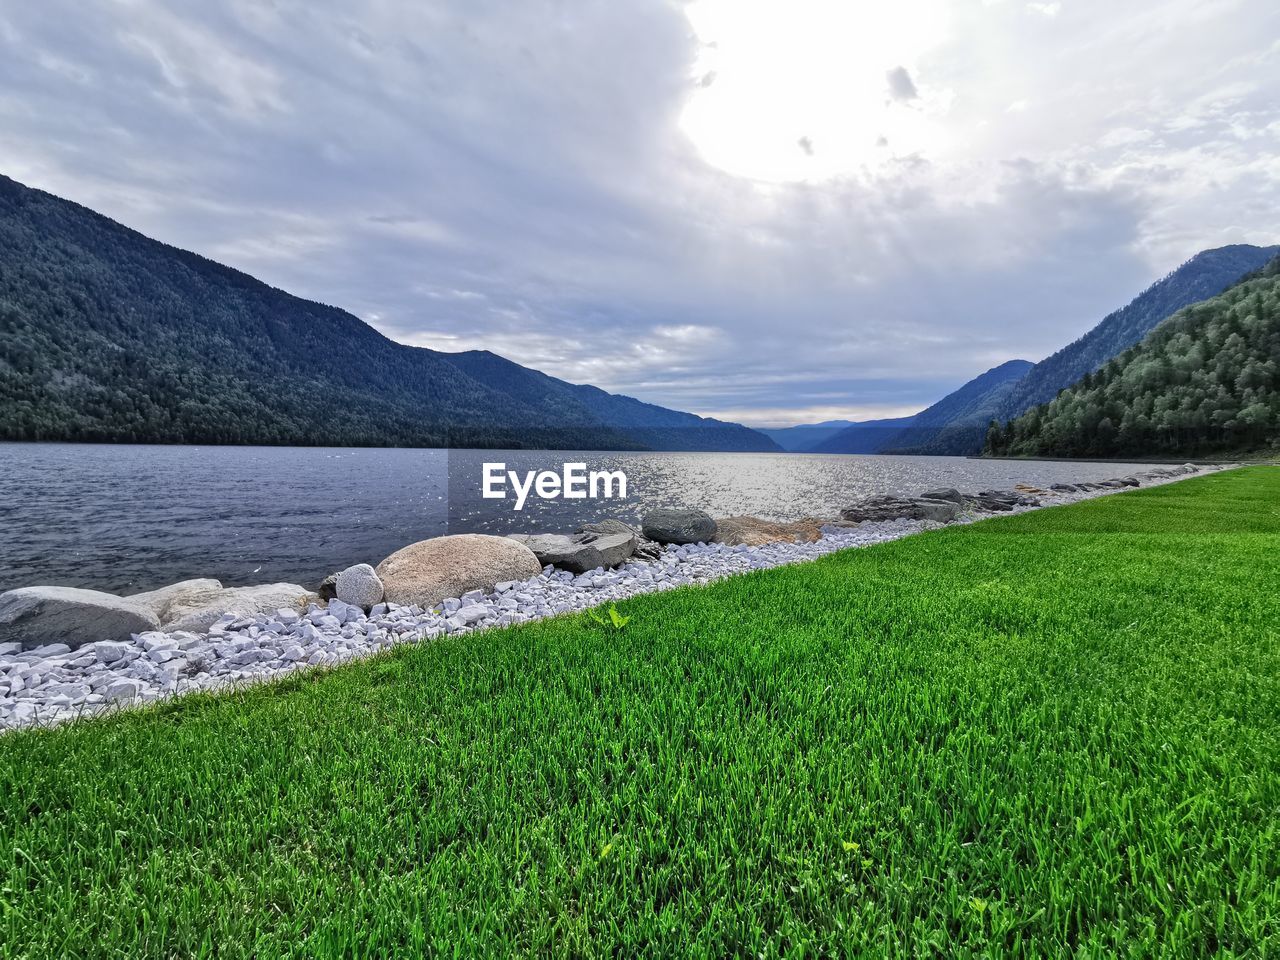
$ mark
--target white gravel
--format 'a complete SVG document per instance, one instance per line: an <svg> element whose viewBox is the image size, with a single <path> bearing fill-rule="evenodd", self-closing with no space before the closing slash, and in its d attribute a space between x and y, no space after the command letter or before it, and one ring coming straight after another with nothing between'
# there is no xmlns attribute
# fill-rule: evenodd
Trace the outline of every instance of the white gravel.
<svg viewBox="0 0 1280 960"><path fill-rule="evenodd" d="M155 631L134 635L131 642L97 642L72 650L60 643L20 652L16 644L0 644L0 730L37 724L44 725L200 690L215 690L280 677L297 670L340 664L406 643L413 643L577 611L639 594L704 583L735 574L812 560L838 550L869 546L944 526L936 522L901 519L852 527L826 526L821 539L812 543L779 543L757 547L696 544L669 548L655 561L633 561L612 570L599 569L578 576L548 567L531 580L500 584L491 595L474 591L431 610L378 604L369 613L336 599L303 613L285 609L251 618L223 617L207 634ZM1042 507L1016 507L1018 513L1120 492L1109 489L1041 496ZM1186 475L1144 479L1143 487L1184 479ZM966 514L956 523L970 523L993 514Z"/></svg>

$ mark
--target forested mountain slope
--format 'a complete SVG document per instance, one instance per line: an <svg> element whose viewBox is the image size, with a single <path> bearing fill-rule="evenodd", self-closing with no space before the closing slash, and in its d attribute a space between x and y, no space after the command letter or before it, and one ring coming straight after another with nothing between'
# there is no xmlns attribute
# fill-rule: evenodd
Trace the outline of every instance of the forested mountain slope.
<svg viewBox="0 0 1280 960"><path fill-rule="evenodd" d="M770 439L739 425L707 420L557 380L489 354L452 355L395 343L347 312L289 295L234 269L146 237L78 205L0 176L0 439L188 443L752 450L778 450Z"/></svg>
<svg viewBox="0 0 1280 960"><path fill-rule="evenodd" d="M1038 406L1004 426L992 425L985 451L997 455L1084 457L1147 456L1185 457L1273 449L1280 445L1280 262L1279 258L1220 295L1181 310L1153 330L1140 342L1046 404Z"/></svg>
<svg viewBox="0 0 1280 960"><path fill-rule="evenodd" d="M1161 322L1181 308L1216 295L1265 264L1280 252L1279 246L1233 245L1202 251L1103 320L1081 338L1018 374L1018 367L1005 365L964 386L957 394L972 394L973 386L996 374L985 394L974 402L956 404L955 394L916 416L899 435L883 438L878 451L918 454L971 455L981 450L987 425L993 418L1003 423L1050 399L1137 342Z"/></svg>
<svg viewBox="0 0 1280 960"><path fill-rule="evenodd" d="M1107 316L1085 335L1038 363L1005 397L994 417L1002 421L1010 419L1054 398L1059 391L1074 384L1087 374L1099 369L1111 359L1138 342L1161 322L1183 307L1217 295L1248 274L1261 268L1280 252L1280 246L1230 245L1201 252L1140 294L1126 306Z"/></svg>

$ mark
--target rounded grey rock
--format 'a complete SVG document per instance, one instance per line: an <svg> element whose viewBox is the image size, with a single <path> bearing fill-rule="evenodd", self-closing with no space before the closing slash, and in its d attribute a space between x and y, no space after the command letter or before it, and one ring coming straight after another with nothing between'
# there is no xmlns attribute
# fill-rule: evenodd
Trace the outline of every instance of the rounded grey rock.
<svg viewBox="0 0 1280 960"><path fill-rule="evenodd" d="M523 581L538 575L543 569L536 556L528 547L506 537L471 534L438 537L416 543L401 549L380 563L375 570L385 586L386 600L390 603L431 607L447 598L458 597L472 590L491 591L498 582Z"/></svg>
<svg viewBox="0 0 1280 960"><path fill-rule="evenodd" d="M954 488L938 488L923 492L919 495L919 499L934 501L949 501L962 506L964 502L964 495L958 490Z"/></svg>
<svg viewBox="0 0 1280 960"><path fill-rule="evenodd" d="M958 517L961 509L960 504L949 499L933 499L919 498L913 502L919 513L919 518L940 522L950 522Z"/></svg>
<svg viewBox="0 0 1280 960"><path fill-rule="evenodd" d="M362 563L349 567L338 574L335 584L336 599L348 604L367 609L382 601L384 593L383 583L371 565Z"/></svg>
<svg viewBox="0 0 1280 960"><path fill-rule="evenodd" d="M710 515L700 510L688 509L658 509L646 514L642 523L642 530L645 537L658 543L679 545L712 541L717 531L716 522Z"/></svg>
<svg viewBox="0 0 1280 960"><path fill-rule="evenodd" d="M36 586L12 590L0 595L0 642L19 642L25 650L52 643L63 643L72 649L100 640L128 640L131 634L155 630L160 626L158 617L149 607L115 595L96 591L54 586Z"/></svg>

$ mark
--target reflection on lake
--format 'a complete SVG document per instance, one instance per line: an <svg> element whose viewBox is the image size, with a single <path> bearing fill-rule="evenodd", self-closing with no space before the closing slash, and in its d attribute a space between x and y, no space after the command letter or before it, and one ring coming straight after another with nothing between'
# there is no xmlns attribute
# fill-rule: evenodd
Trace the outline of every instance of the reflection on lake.
<svg viewBox="0 0 1280 960"><path fill-rule="evenodd" d="M979 460L939 457L778 454L636 453L45 444L0 444L0 590L42 582L130 593L193 577L215 577L229 584L287 581L313 586L328 573L356 562L375 563L405 544L449 532L495 533L570 530L580 522L612 516L633 521L653 506L693 506L717 516L749 514L775 519L837 515L840 508L858 497L888 492L915 493L936 485L972 490L1120 476L1138 469L1136 464ZM565 462L584 462L589 470L624 470L629 481L626 501L539 500L532 495L521 513L512 510L513 501L481 499L482 463L499 461L512 470L560 470Z"/></svg>

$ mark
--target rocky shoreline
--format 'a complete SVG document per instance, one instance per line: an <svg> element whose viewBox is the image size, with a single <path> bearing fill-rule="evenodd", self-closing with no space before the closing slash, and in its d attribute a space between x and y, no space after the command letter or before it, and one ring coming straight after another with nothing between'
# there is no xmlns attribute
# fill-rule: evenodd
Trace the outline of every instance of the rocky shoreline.
<svg viewBox="0 0 1280 960"><path fill-rule="evenodd" d="M887 495L865 499L842 510L840 519L780 523L749 517L714 519L698 510L653 511L638 530L614 519L586 525L574 533L502 537L461 534L410 544L375 567L361 562L327 578L316 592L291 583L225 589L217 580L195 580L128 597L62 587L31 587L0 594L0 730L55 723L200 690L215 690L284 676L304 668L332 666L396 646L577 611L627 597L813 559L838 550L873 545L942 526L1073 502L1140 486L1157 485L1222 468L1186 464L1096 483L1056 484L1046 490L1024 485L1001 491L932 490L913 497Z"/></svg>

